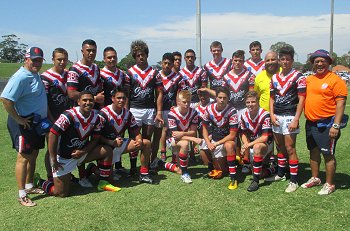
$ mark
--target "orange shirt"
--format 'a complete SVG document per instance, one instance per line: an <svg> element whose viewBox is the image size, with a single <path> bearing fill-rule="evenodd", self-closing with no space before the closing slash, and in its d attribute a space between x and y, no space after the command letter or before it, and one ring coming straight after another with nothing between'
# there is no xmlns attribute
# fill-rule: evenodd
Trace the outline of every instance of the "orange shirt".
<svg viewBox="0 0 350 231"><path fill-rule="evenodd" d="M322 76L309 75L306 79L306 95L304 111L305 117L309 120L314 122L318 120L323 118L327 118L335 115L336 109L336 101L345 99L343 98L335 98L340 96L347 97L347 87L344 81L340 77L330 71Z"/></svg>

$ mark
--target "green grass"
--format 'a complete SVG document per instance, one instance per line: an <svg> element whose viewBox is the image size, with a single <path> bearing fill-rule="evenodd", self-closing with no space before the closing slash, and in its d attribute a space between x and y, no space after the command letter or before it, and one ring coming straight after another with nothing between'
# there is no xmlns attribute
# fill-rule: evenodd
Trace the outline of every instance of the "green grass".
<svg viewBox="0 0 350 231"><path fill-rule="evenodd" d="M238 190L233 191L227 190L228 180L227 176L221 180L202 179L201 174L205 172L205 168L200 165L189 168L193 179L193 184L187 185L180 182L179 175L166 172L160 172L158 178L160 185L139 184L135 181L121 181L122 191L115 193L86 190L74 185L73 196L64 199L47 196L31 196L38 206L31 208L22 207L16 200L17 190L14 172L16 157L15 151L11 147L11 143L6 127L6 113L0 108L0 145L1 149L0 160L0 221L0 230L43 230L47 229L54 230L349 230L350 218L350 198L349 193L350 179L349 174L350 158L348 157L350 132L348 127L342 130L342 136L338 142L337 151L338 166L335 180L337 187L336 192L328 196L322 196L316 195L320 187L305 190L300 188L292 194L283 193L287 182L279 182L268 185L263 184L257 192L249 193L246 189L249 185L251 176L241 177ZM303 128L298 137L297 148L300 160L300 167L299 176L300 182L305 182L310 176L309 160L305 142L305 132ZM45 176L43 161L44 152L41 151L37 164L37 172ZM125 155L123 164L128 167L128 161ZM325 178L323 163L321 178ZM350 113L349 107L346 113Z"/></svg>
<svg viewBox="0 0 350 231"><path fill-rule="evenodd" d="M24 63L0 63L0 80L6 80L10 78L23 64ZM42 73L43 72L48 69L52 67L52 64L43 64L43 65L40 72Z"/></svg>

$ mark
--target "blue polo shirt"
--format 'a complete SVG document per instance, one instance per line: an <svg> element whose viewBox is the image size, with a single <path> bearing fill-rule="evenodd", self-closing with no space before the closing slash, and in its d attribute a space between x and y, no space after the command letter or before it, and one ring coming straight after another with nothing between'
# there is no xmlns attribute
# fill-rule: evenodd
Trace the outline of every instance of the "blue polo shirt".
<svg viewBox="0 0 350 231"><path fill-rule="evenodd" d="M42 82L39 74L34 74L29 71L22 66L9 80L2 93L0 98L4 98L14 102L14 106L17 112L21 116L26 116L35 113L40 114L42 119L47 117L47 98L44 86Z"/></svg>

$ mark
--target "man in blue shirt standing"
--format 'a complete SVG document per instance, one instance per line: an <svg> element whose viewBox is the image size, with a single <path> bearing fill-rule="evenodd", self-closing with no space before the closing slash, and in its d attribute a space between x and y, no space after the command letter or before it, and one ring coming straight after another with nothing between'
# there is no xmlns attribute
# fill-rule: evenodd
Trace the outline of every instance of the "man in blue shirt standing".
<svg viewBox="0 0 350 231"><path fill-rule="evenodd" d="M19 191L19 202L24 206L30 207L37 205L28 198L27 194L36 193L41 193L41 191L33 187L33 178L36 160L39 150L45 146L45 135L41 134L37 131L37 127L40 127L40 122L47 117L47 99L45 89L38 73L41 68L44 59L42 49L36 47L32 47L26 51L24 65L10 78L1 95L1 99L5 109L9 115L7 125L12 141L13 146L18 152L15 170L17 184Z"/></svg>

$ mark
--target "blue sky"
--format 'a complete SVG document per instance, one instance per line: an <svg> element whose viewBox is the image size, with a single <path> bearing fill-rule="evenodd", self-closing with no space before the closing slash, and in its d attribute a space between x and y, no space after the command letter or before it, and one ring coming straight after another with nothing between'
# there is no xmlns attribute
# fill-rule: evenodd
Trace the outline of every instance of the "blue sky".
<svg viewBox="0 0 350 231"><path fill-rule="evenodd" d="M118 51L119 59L123 58L129 51L130 42L136 39L143 39L148 43L150 50L149 63L154 64L159 61L164 53L177 50L183 52L189 48L196 49L196 0L125 0L85 1L81 0L69 1L65 0L57 1L42 0L28 1L16 1L2 0L0 10L0 35L15 34L20 37L22 42L31 46L38 46L43 48L47 62L50 62L50 54L55 47L63 47L68 50L70 60L75 61L81 57L81 42L87 38L92 38L97 42L98 48L97 60L101 60L103 47L112 46ZM235 50L242 49L248 52L248 46L251 41L260 40L263 46L263 55L267 52L271 45L279 41L284 41L294 46L297 53L296 60L305 62L307 54L319 48L329 49L330 5L331 0L295 0L291 1L273 0L252 0L248 1L228 0L201 0L202 20L202 63L210 61L211 57L209 50L210 43L215 40L222 41L224 48L224 56L230 57ZM350 0L335 0L334 31L334 52L340 55L350 52Z"/></svg>

